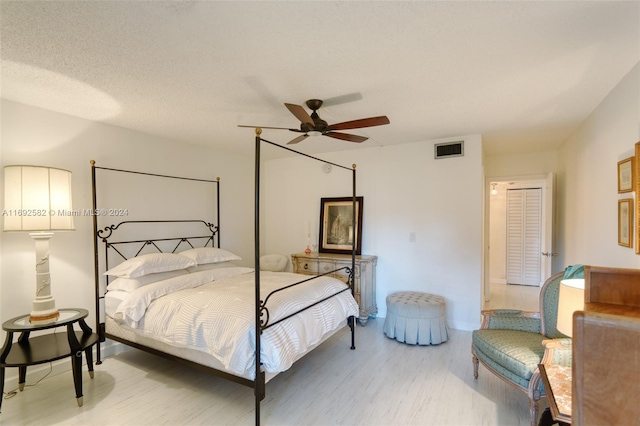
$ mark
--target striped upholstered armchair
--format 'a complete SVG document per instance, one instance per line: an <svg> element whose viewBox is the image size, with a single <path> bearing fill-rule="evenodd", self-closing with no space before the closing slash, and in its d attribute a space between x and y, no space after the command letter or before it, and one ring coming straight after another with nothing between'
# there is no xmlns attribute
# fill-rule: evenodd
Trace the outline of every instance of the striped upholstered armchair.
<svg viewBox="0 0 640 426"><path fill-rule="evenodd" d="M539 363L557 364L571 366L571 340L556 329L560 280L564 278L565 273L559 273L547 279L540 292L540 312L525 312L517 310L492 310L482 311L482 322L481 329L472 332L472 357L474 368L474 377L478 379L478 366L480 361L491 372L517 389L526 392L530 400L531 426L535 425L538 414L538 400L545 395L538 368ZM556 350L545 350L544 340L559 339L554 346ZM566 345L567 350L560 349Z"/></svg>

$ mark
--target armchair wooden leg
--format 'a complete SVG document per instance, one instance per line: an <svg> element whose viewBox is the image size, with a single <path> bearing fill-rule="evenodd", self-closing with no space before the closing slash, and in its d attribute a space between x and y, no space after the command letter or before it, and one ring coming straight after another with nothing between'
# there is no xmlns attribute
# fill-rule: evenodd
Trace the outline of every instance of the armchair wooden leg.
<svg viewBox="0 0 640 426"><path fill-rule="evenodd" d="M529 407L530 411L531 422L531 426L536 426L537 424L537 420L539 408L538 403L538 399L530 399Z"/></svg>
<svg viewBox="0 0 640 426"><path fill-rule="evenodd" d="M536 426L539 412L539 408L538 401L545 395L540 390L542 385L539 370L536 370L533 374L530 379L529 386L527 391L530 401L530 406L531 426Z"/></svg>
<svg viewBox="0 0 640 426"><path fill-rule="evenodd" d="M479 360L475 354L472 354L472 359L474 371L474 378L477 379L478 379L478 372L479 364Z"/></svg>

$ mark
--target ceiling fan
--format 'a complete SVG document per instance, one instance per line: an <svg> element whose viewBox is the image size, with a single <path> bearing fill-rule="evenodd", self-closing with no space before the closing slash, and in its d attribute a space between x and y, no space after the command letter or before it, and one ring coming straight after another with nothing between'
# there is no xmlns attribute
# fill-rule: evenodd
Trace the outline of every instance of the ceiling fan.
<svg viewBox="0 0 640 426"><path fill-rule="evenodd" d="M366 141L367 137L347 133L337 132L335 130L343 130L363 128L389 124L390 122L386 116L380 116L361 119L343 122L330 125L324 120L319 117L317 110L321 108L323 101L318 99L313 99L306 101L307 107L313 111L311 115L300 105L285 103L285 105L289 110L301 123L299 129L277 127L257 126L238 125L238 127L260 127L268 129L278 129L287 130L303 134L288 142L288 144L295 144L304 140L308 137L321 135L352 142L360 143Z"/></svg>

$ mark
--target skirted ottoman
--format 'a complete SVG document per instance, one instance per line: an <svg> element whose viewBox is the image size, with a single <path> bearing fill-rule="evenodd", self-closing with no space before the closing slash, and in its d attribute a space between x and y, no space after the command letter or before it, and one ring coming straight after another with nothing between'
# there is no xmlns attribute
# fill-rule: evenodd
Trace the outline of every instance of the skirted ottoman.
<svg viewBox="0 0 640 426"><path fill-rule="evenodd" d="M443 297L422 292L408 291L403 291L388 295L386 299L387 313L383 328L385 335L400 342L409 344L428 345L439 344L448 340L448 329L446 321L446 303Z"/></svg>

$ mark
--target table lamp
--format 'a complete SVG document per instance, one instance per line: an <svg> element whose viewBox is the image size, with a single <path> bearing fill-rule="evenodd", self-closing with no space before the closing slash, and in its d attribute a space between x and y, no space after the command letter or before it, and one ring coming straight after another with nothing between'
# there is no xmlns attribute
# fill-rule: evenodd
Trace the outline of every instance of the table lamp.
<svg viewBox="0 0 640 426"><path fill-rule="evenodd" d="M584 309L584 297L585 279L565 279L560 282L557 323L557 329L566 336L572 337L573 321L573 313Z"/></svg>
<svg viewBox="0 0 640 426"><path fill-rule="evenodd" d="M71 171L48 167L16 165L4 167L4 184L5 198L3 214L4 218L4 231L34 231L29 234L35 241L36 257L36 294L30 316L30 323L43 324L55 322L59 316L51 291L51 282L49 268L49 240L57 230L74 230L71 193Z"/></svg>

